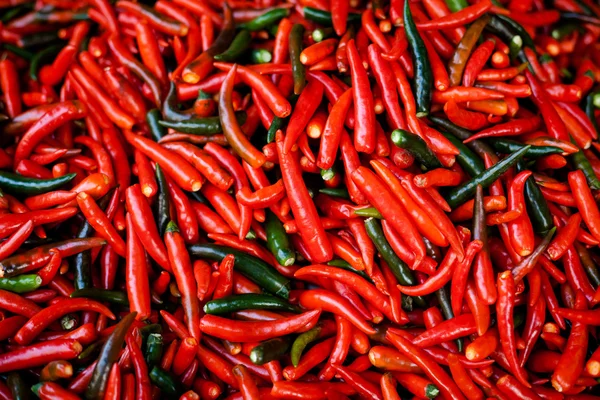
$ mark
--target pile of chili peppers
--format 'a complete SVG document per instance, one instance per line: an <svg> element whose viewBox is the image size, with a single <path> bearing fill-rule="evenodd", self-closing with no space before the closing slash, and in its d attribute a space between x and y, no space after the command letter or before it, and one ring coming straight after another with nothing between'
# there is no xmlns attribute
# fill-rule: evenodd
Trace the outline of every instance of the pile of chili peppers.
<svg viewBox="0 0 600 400"><path fill-rule="evenodd" d="M600 6L592 0L418 0L300 0L284 3L271 0L116 0L1 0L0 120L0 399L320 399L599 399L600 251L600 145L597 126L600 109Z"/></svg>

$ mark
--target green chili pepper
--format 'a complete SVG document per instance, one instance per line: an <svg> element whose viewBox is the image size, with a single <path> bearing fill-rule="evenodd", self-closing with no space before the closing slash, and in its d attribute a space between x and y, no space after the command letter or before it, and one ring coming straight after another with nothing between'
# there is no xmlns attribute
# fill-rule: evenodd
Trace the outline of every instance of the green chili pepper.
<svg viewBox="0 0 600 400"><path fill-rule="evenodd" d="M229 254L233 254L235 258L234 268L267 291L283 298L288 298L290 281L279 273L272 267L260 259L229 247L212 244L196 244L188 248L191 255L195 257L219 261Z"/></svg>
<svg viewBox="0 0 600 400"><path fill-rule="evenodd" d="M580 13L572 12L560 12L560 22L583 24L588 23L598 26L598 19L593 16Z"/></svg>
<svg viewBox="0 0 600 400"><path fill-rule="evenodd" d="M596 133L600 132L597 123L595 116L595 109L594 100L596 96L600 97L600 92L590 92L586 97L584 106L585 112L592 124ZM591 78L594 79L593 75ZM585 73L587 74L589 72L589 71Z"/></svg>
<svg viewBox="0 0 600 400"><path fill-rule="evenodd" d="M589 250L578 242L576 241L574 245L578 253L581 263L589 278L594 287L598 287L600 284L600 272L590 254Z"/></svg>
<svg viewBox="0 0 600 400"><path fill-rule="evenodd" d="M38 77L37 75L40 68L40 64L54 55L59 52L62 47L61 45L54 45L46 48L36 53L33 57L30 64L29 71L29 75L32 80L37 81Z"/></svg>
<svg viewBox="0 0 600 400"><path fill-rule="evenodd" d="M292 364L295 368L298 366L301 356L304 350L309 344L313 342L319 338L322 330L321 326L318 325L313 328L297 336L292 345L290 355Z"/></svg>
<svg viewBox="0 0 600 400"><path fill-rule="evenodd" d="M369 218L383 219L383 217L377 209L373 207L367 207L369 208L356 209L353 213L357 216Z"/></svg>
<svg viewBox="0 0 600 400"><path fill-rule="evenodd" d="M146 115L146 121L149 127L150 133L153 140L158 141L167 134L166 128L162 126L159 122L162 118L161 111L155 108L148 111Z"/></svg>
<svg viewBox="0 0 600 400"><path fill-rule="evenodd" d="M520 36L523 42L523 46L525 46L535 50L535 44L533 40L527 31L518 23L511 18L505 15L497 14L492 18L497 18L503 22L511 29L515 32L516 35Z"/></svg>
<svg viewBox="0 0 600 400"><path fill-rule="evenodd" d="M0 21L6 25L10 21L26 11L31 10L32 6L30 3L26 3L18 6L12 7L8 9L4 12L0 18Z"/></svg>
<svg viewBox="0 0 600 400"><path fill-rule="evenodd" d="M523 39L518 35L513 36L513 37L509 43L509 56L511 60L513 60L517 58L523 47Z"/></svg>
<svg viewBox="0 0 600 400"><path fill-rule="evenodd" d="M1 289L16 293L25 293L33 291L40 287L42 283L42 278L36 274L24 274L13 277L5 278L0 278L0 289Z"/></svg>
<svg viewBox="0 0 600 400"><path fill-rule="evenodd" d="M316 28L312 33L311 35L314 41L318 43L334 35L334 30L331 28Z"/></svg>
<svg viewBox="0 0 600 400"><path fill-rule="evenodd" d="M409 0L404 2L404 27L411 52L414 66L414 79L413 84L414 88L414 92L417 109L416 115L419 117L427 116L429 113L433 86L433 76L427 50L414 21L411 13Z"/></svg>
<svg viewBox="0 0 600 400"><path fill-rule="evenodd" d="M375 218L367 218L365 221L365 226L368 234L381 256L386 262L398 280L403 285L416 285L416 281L408 267L395 253L385 237L380 224Z"/></svg>
<svg viewBox="0 0 600 400"><path fill-rule="evenodd" d="M552 29L551 34L551 36L555 39L560 41L571 34L576 31L581 31L582 27L577 24L563 24L565 25L560 25Z"/></svg>
<svg viewBox="0 0 600 400"><path fill-rule="evenodd" d="M519 142L507 139L500 139L495 138L491 139L488 139L488 141L494 148L497 151L504 154L508 154L519 150L526 146ZM537 158L553 154L560 154L564 151L558 147L548 146L531 146L527 152L526 151L525 157L532 158Z"/></svg>
<svg viewBox="0 0 600 400"><path fill-rule="evenodd" d="M273 25L277 22L283 18L288 16L290 12L288 8L277 8L270 10L248 22L244 23L239 26L240 29L244 29L250 31L258 31L266 28Z"/></svg>
<svg viewBox="0 0 600 400"><path fill-rule="evenodd" d="M391 137L392 142L397 146L406 150L411 154L424 166L429 170L442 167L441 164L435 155L423 140L417 135L401 129L397 129L392 132Z"/></svg>
<svg viewBox="0 0 600 400"><path fill-rule="evenodd" d="M48 21L52 22L53 16L53 10L49 11L38 11L34 13L34 20L37 22L48 22ZM71 14L70 19L74 21L88 20L89 18L87 10L83 11Z"/></svg>
<svg viewBox="0 0 600 400"><path fill-rule="evenodd" d="M450 133L456 137L461 140L465 140L471 136L472 136L472 133L465 129L454 124L448 120L434 115L431 115L427 118L438 127ZM481 140L473 140L466 145L472 150L483 160L485 154L494 154L494 151L491 147Z"/></svg>
<svg viewBox="0 0 600 400"><path fill-rule="evenodd" d="M469 5L466 1L467 0L445 0L445 2L448 7L452 13L458 12L459 11L465 8Z"/></svg>
<svg viewBox="0 0 600 400"><path fill-rule="evenodd" d="M554 226L552 215L549 210L547 202L537 184L533 176L532 176L525 182L525 198L528 215L531 220L535 232L542 235L546 235ZM517 165L517 171L521 171L526 167L524 162L519 162Z"/></svg>
<svg viewBox="0 0 600 400"><path fill-rule="evenodd" d="M166 128L171 128L177 131L187 133L206 136L218 134L223 132L220 120L218 116L212 116L214 117L197 118L193 118L185 120L175 121L166 121L164 120L158 121L159 125ZM240 126L246 121L247 115L244 111L236 111L236 118Z"/></svg>
<svg viewBox="0 0 600 400"><path fill-rule="evenodd" d="M92 263L91 250L86 250L74 255L69 261L69 263L74 275L73 282L75 289L83 289L92 287L91 265ZM81 239L92 237L95 231L87 219L84 219L76 236L76 238ZM98 200L97 204L101 210L105 210L109 203L116 189L113 188Z"/></svg>
<svg viewBox="0 0 600 400"><path fill-rule="evenodd" d="M59 39L56 32L43 32L24 36L20 38L19 44L22 48L26 48L38 46L50 45L58 41Z"/></svg>
<svg viewBox="0 0 600 400"><path fill-rule="evenodd" d="M219 61L232 62L236 60L243 55L245 51L249 48L251 43L252 37L249 31L244 29L237 34L227 49L223 52L214 56L214 59Z"/></svg>
<svg viewBox="0 0 600 400"><path fill-rule="evenodd" d="M294 94L299 95L306 84L305 67L300 60L300 55L302 51L302 45L304 33L304 26L301 24L294 24L289 35L289 52L292 69L292 73L294 84Z"/></svg>
<svg viewBox="0 0 600 400"><path fill-rule="evenodd" d="M440 391L435 384L434 384L429 383L425 388L425 394L428 399L433 399L437 397L439 395ZM462 352L462 348L459 348L459 352ZM458 339L461 340L462 342L462 339Z"/></svg>
<svg viewBox="0 0 600 400"><path fill-rule="evenodd" d="M266 49L262 48L260 49L254 49L251 54L252 62L255 64L259 64L270 63L272 60L272 55L270 51Z"/></svg>
<svg viewBox="0 0 600 400"><path fill-rule="evenodd" d="M451 208L455 208L466 201L474 195L477 185L481 185L482 187L486 188L494 182L513 165L522 158L530 146L526 146L518 151L513 153L482 173L474 177L470 180L450 190L446 196L446 200Z"/></svg>
<svg viewBox="0 0 600 400"><path fill-rule="evenodd" d="M155 173L159 191L158 189L157 199L155 207L157 225L160 235L164 235L167 226L171 219L170 197L166 180L166 178L162 170L158 164L156 164Z"/></svg>
<svg viewBox="0 0 600 400"><path fill-rule="evenodd" d="M68 331L73 329L77 326L78 322L78 320L75 315L71 314L68 314L60 318L60 324L62 328L64 331Z"/></svg>
<svg viewBox="0 0 600 400"><path fill-rule="evenodd" d="M169 91L163 103L162 110L162 114L165 119L169 121L176 122L185 121L193 118L195 114L192 110L188 110L180 111L178 105L177 92L175 83L171 81Z"/></svg>
<svg viewBox="0 0 600 400"><path fill-rule="evenodd" d="M305 19L315 22L320 25L332 26L332 20L331 13L329 12L310 7L304 7L303 10ZM348 13L347 24L356 24L360 23L361 19L361 15L356 13Z"/></svg>
<svg viewBox="0 0 600 400"><path fill-rule="evenodd" d="M106 302L128 306L129 304L128 298L126 294L120 291L102 289L98 288L82 288L84 289L79 289L70 294L70 297L75 298L80 297L84 297Z"/></svg>
<svg viewBox="0 0 600 400"><path fill-rule="evenodd" d="M338 197L346 199L350 199L349 194L346 188L340 188L325 188L319 189L319 193L322 193L331 196Z"/></svg>
<svg viewBox="0 0 600 400"><path fill-rule="evenodd" d="M104 343L103 339L99 341L95 342L85 348L77 357L78 360L85 360L93 355L98 351Z"/></svg>
<svg viewBox="0 0 600 400"><path fill-rule="evenodd" d="M150 372L149 376L152 382L161 390L164 395L171 396L177 396L181 391L180 387L176 380L169 373L158 367L154 366Z"/></svg>
<svg viewBox="0 0 600 400"><path fill-rule="evenodd" d="M475 176L479 174L485 170L485 166L482 160L469 148L453 135L448 133L442 132L443 135L458 149L460 153L456 156L456 160L461 167L471 176Z"/></svg>
<svg viewBox="0 0 600 400"><path fill-rule="evenodd" d="M262 365L274 360L278 360L285 355L291 344L291 340L289 336L267 340L254 347L251 351L249 357L252 362L257 365Z"/></svg>
<svg viewBox="0 0 600 400"><path fill-rule="evenodd" d="M13 400L28 400L30 397L30 390L25 381L19 372L12 372L7 376L7 380L6 382L11 392Z"/></svg>
<svg viewBox="0 0 600 400"><path fill-rule="evenodd" d="M159 364L161 360L163 349L163 338L161 334L152 333L148 335L146 343L146 349L145 356L146 362L149 368Z"/></svg>
<svg viewBox="0 0 600 400"><path fill-rule="evenodd" d="M7 50L24 59L31 62L34 56L34 53L17 46L9 44L3 44L4 49Z"/></svg>
<svg viewBox="0 0 600 400"><path fill-rule="evenodd" d="M27 195L36 195L41 194L59 189L62 186L74 179L76 175L74 172L57 178L47 179L26 178L20 175L4 171L0 171L0 187L7 192L11 193Z"/></svg>
<svg viewBox="0 0 600 400"><path fill-rule="evenodd" d="M581 150L576 153L573 153L570 158L575 168L581 170L584 174L591 189L600 189L600 181L596 175L589 160L587 158L582 150Z"/></svg>
<svg viewBox="0 0 600 400"><path fill-rule="evenodd" d="M359 275L363 278L372 283L373 282L371 278L363 271L360 271L353 268L349 263L344 260L340 259L334 259L328 262L327 261L327 265L336 267L355 273Z"/></svg>
<svg viewBox="0 0 600 400"><path fill-rule="evenodd" d="M89 384L85 392L84 397L89 400L102 399L104 396L111 368L118 358L126 335L138 312L132 312L121 319L107 339L101 350Z"/></svg>
<svg viewBox="0 0 600 400"><path fill-rule="evenodd" d="M272 143L275 139L276 132L281 129L283 129L284 124L289 120L289 117L282 118L275 116L273 119L271 124L267 133L267 143ZM298 98L298 95L292 94L289 99L291 105L294 106Z"/></svg>
<svg viewBox="0 0 600 400"><path fill-rule="evenodd" d="M258 309L275 310L293 312L299 312L298 308L285 301L280 298L267 294L259 294L249 293L247 294L234 295L209 301L204 306L204 312L207 314L222 314L251 309Z"/></svg>
<svg viewBox="0 0 600 400"><path fill-rule="evenodd" d="M290 245L288 236L281 221L268 209L266 213L265 227L267 238L267 247L272 254L273 254L280 265L289 266L295 264L295 253Z"/></svg>

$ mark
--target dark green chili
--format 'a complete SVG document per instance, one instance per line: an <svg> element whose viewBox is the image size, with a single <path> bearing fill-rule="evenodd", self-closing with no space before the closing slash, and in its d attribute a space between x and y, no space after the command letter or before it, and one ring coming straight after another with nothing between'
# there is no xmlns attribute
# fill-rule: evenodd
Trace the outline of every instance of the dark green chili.
<svg viewBox="0 0 600 400"><path fill-rule="evenodd" d="M166 128L162 126L159 122L162 118L161 111L155 108L148 111L146 115L146 121L149 127L150 133L153 140L158 141L167 134Z"/></svg>
<svg viewBox="0 0 600 400"><path fill-rule="evenodd" d="M155 206L155 210L157 225L160 235L164 235L168 224L172 219L171 215L170 198L166 178L162 170L158 164L156 164L155 173L159 191L158 192Z"/></svg>
<svg viewBox="0 0 600 400"><path fill-rule="evenodd" d="M410 8L410 1L405 1L404 6L404 27L411 52L414 66L414 78L413 83L414 89L414 93L417 109L416 115L419 117L427 116L429 113L433 86L433 76L427 50L414 21L412 15Z"/></svg>
<svg viewBox="0 0 600 400"><path fill-rule="evenodd" d="M181 391L177 380L173 377L167 372L155 365L151 370L149 375L152 382L161 390L164 395L171 396L177 396Z"/></svg>
<svg viewBox="0 0 600 400"><path fill-rule="evenodd" d="M234 268L268 292L287 299L289 296L289 289L290 281L279 273L272 267L260 259L229 247L212 244L198 244L188 247L191 256L213 260L220 261L229 254L233 254L235 258Z"/></svg>
<svg viewBox="0 0 600 400"><path fill-rule="evenodd" d="M585 176L590 188L595 190L600 189L600 181L596 175L594 171L590 162L582 150L580 150L569 157L575 168L581 170Z"/></svg>
<svg viewBox="0 0 600 400"><path fill-rule="evenodd" d="M332 20L331 13L329 12L310 7L304 7L303 10L305 19L315 22L320 25L332 26ZM361 19L361 15L356 13L349 13L348 15L347 22L350 24L356 24L360 23Z"/></svg>
<svg viewBox="0 0 600 400"><path fill-rule="evenodd" d="M552 215L549 210L547 202L532 175L525 183L525 198L528 215L531 220L535 232L541 235L546 235L554 226ZM517 163L517 171L521 171L526 167L523 161Z"/></svg>
<svg viewBox="0 0 600 400"><path fill-rule="evenodd" d="M89 384L85 392L84 397L89 400L102 399L104 396L111 368L118 358L126 335L137 314L136 312L133 312L122 318L110 335L107 337L106 341L101 350Z"/></svg>
<svg viewBox="0 0 600 400"><path fill-rule="evenodd" d="M70 294L70 297L74 298L79 297L84 297L93 299L105 302L123 305L128 307L129 303L127 295L123 292L119 291L102 289L98 288L82 288L84 289L79 289Z"/></svg>
<svg viewBox="0 0 600 400"><path fill-rule="evenodd" d="M461 140L465 140L470 137L472 133L465 129L454 124L448 120L444 118L435 115L431 115L427 118L438 127L450 133L456 137ZM481 140L473 140L466 145L472 150L483 160L485 154L494 154L494 149Z"/></svg>
<svg viewBox="0 0 600 400"><path fill-rule="evenodd" d="M278 360L287 353L291 343L291 337L286 336L263 341L252 349L249 356L251 361L255 364L262 365L274 360Z"/></svg>
<svg viewBox="0 0 600 400"><path fill-rule="evenodd" d="M243 55L250 46L251 40L252 42L252 37L249 31L244 29L237 34L227 49L223 52L214 56L214 60L229 62L233 62Z"/></svg>
<svg viewBox="0 0 600 400"><path fill-rule="evenodd" d="M91 267L91 250L86 250L74 255L69 261L69 263L74 275L73 282L75 289L83 289L92 287ZM76 238L81 239L92 237L95 231L92 227L87 219L84 219L76 235ZM113 188L97 201L97 205L103 210L105 210L109 203L116 189Z"/></svg>
<svg viewBox="0 0 600 400"><path fill-rule="evenodd" d="M443 135L458 149L460 153L456 156L456 160L461 167L471 176L474 176L479 174L485 170L485 166L482 160L469 148L453 135L448 133L442 132Z"/></svg>
<svg viewBox="0 0 600 400"><path fill-rule="evenodd" d="M274 256L280 265L289 266L295 264L295 251L291 248L288 236L281 221L277 218L273 212L267 210L266 214L265 227L267 238L267 247Z"/></svg>
<svg viewBox="0 0 600 400"><path fill-rule="evenodd" d="M244 29L250 31L258 31L266 28L273 25L277 22L283 18L288 16L290 12L288 8L277 8L270 10L248 22L244 23L239 26L240 29Z"/></svg>
<svg viewBox="0 0 600 400"><path fill-rule="evenodd" d="M318 43L334 35L334 30L331 28L316 28L312 33L311 35L313 40Z"/></svg>
<svg viewBox="0 0 600 400"><path fill-rule="evenodd" d="M46 48L36 53L33 57L30 64L29 71L29 75L32 80L37 81L38 77L37 75L39 70L41 66L40 64L54 55L58 53L63 46L61 45L54 45Z"/></svg>
<svg viewBox="0 0 600 400"><path fill-rule="evenodd" d="M298 95L301 93L306 84L305 67L300 61L300 55L302 51L302 45L305 27L301 24L295 24L292 28L289 37L289 51L292 70L292 74L294 82L294 93Z"/></svg>
<svg viewBox="0 0 600 400"><path fill-rule="evenodd" d="M446 200L451 208L455 208L466 201L474 195L477 185L481 185L482 187L486 188L494 182L513 165L524 156L524 155L529 148L529 146L525 146L525 147L502 160L483 172L474 177L470 180L450 190L446 196Z"/></svg>
<svg viewBox="0 0 600 400"><path fill-rule="evenodd" d="M29 400L31 391L29 387L26 385L25 381L19 372L12 372L7 376L7 380L6 382L11 392L13 400Z"/></svg>
<svg viewBox="0 0 600 400"><path fill-rule="evenodd" d="M252 50L251 54L252 62L255 64L259 64L270 63L272 60L272 55L270 51L266 49L262 48L260 49L256 49Z"/></svg>
<svg viewBox="0 0 600 400"><path fill-rule="evenodd" d="M152 333L147 336L146 345L145 359L147 364L149 368L159 364L161 360L163 349L163 338L161 334Z"/></svg>
<svg viewBox="0 0 600 400"><path fill-rule="evenodd" d="M299 312L299 309L288 302L277 297L267 294L260 294L248 293L244 294L234 295L209 301L204 306L204 312L207 314L221 314L250 309L258 309L275 310L291 312Z"/></svg>
<svg viewBox="0 0 600 400"><path fill-rule="evenodd" d="M175 83L171 81L169 90L167 95L163 103L162 108L162 115L166 120L174 122L185 121L193 118L195 114L193 109L185 110L180 110L178 106L177 90Z"/></svg>
<svg viewBox="0 0 600 400"><path fill-rule="evenodd" d="M46 179L27 178L20 175L4 171L0 171L0 188L9 193L28 195L37 195L56 190L75 178L76 174L72 173L56 178Z"/></svg>
<svg viewBox="0 0 600 400"><path fill-rule="evenodd" d="M170 120L162 120L158 122L162 128L171 128L177 131L187 133L206 136L218 134L223 132L220 120L218 116L212 116L214 117L196 118L192 118L185 120L176 121ZM247 115L244 111L236 111L236 119L241 126L246 121Z"/></svg>
<svg viewBox="0 0 600 400"><path fill-rule="evenodd" d="M502 139L494 138L487 140L493 147L497 152L505 154L509 154L519 150L526 146L526 145L519 142L508 139ZM527 152L526 151L525 157L530 158L537 158L549 155L556 154L560 154L564 151L560 148L549 146L531 146Z"/></svg>
<svg viewBox="0 0 600 400"><path fill-rule="evenodd" d="M332 196L346 199L350 199L349 194L346 188L340 188L342 187L338 188L325 188L319 189L319 193L321 193Z"/></svg>
<svg viewBox="0 0 600 400"><path fill-rule="evenodd" d="M415 157L417 161L429 170L442 167L441 164L435 155L423 140L418 136L405 130L397 129L392 132L391 137L392 142L397 146L406 150Z"/></svg>

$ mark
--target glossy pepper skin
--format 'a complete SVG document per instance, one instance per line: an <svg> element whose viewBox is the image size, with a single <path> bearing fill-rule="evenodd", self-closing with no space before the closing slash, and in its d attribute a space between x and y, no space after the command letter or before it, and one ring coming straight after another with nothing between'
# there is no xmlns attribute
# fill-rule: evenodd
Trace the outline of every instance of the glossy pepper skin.
<svg viewBox="0 0 600 400"><path fill-rule="evenodd" d="M600 162L597 121L600 116L600 7L591 0L532 1L396 0L305 0L300 4L276 0L219 2L183 0L149 2L56 0L47 5L8 0L1 4L0 111L0 314L0 399L26 399L30 390L41 399L309 399L469 398L587 400L598 391L600 356L594 336L599 323Z"/></svg>

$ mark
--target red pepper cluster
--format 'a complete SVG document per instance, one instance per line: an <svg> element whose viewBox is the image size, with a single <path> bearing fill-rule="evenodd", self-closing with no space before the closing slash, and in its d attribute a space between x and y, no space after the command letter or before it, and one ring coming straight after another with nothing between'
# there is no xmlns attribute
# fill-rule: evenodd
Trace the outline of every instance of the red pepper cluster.
<svg viewBox="0 0 600 400"><path fill-rule="evenodd" d="M0 203L0 400L40 399L337 399L360 398L393 400L402 398L591 400L600 398L600 350L596 327L600 325L600 148L598 122L600 103L600 6L592 0L371 0L164 0L138 2L130 0L2 0L0 83L1 95Z"/></svg>

